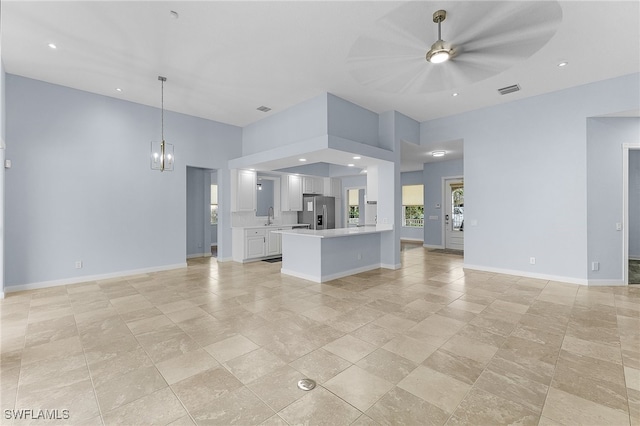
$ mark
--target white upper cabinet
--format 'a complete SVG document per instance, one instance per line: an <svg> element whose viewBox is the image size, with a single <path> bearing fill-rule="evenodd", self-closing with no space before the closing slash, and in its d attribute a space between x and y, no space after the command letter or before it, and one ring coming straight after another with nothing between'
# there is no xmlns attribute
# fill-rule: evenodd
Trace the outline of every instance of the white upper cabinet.
<svg viewBox="0 0 640 426"><path fill-rule="evenodd" d="M336 178L324 178L324 195L334 197L338 199L342 198L342 187L341 180Z"/></svg>
<svg viewBox="0 0 640 426"><path fill-rule="evenodd" d="M303 192L302 183L302 179L300 176L292 175L284 175L281 179L281 203L282 211L301 211L303 202L302 196Z"/></svg>
<svg viewBox="0 0 640 426"><path fill-rule="evenodd" d="M256 209L256 172L248 170L236 170L231 172L231 188L232 192L231 196L232 200L232 211L240 212L255 211Z"/></svg>
<svg viewBox="0 0 640 426"><path fill-rule="evenodd" d="M323 178L309 177L303 177L303 194L324 194L324 182Z"/></svg>

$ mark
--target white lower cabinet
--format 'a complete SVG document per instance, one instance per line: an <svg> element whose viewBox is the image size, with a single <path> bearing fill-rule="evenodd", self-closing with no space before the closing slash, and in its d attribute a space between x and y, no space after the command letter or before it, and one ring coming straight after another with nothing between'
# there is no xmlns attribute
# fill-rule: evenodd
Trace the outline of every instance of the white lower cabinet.
<svg viewBox="0 0 640 426"><path fill-rule="evenodd" d="M272 256L270 255L276 256L282 254L282 249L281 245L282 241L282 235L278 233L272 232L275 230L269 230L267 240L267 255ZM279 228L276 230L282 230L286 228ZM285 229L291 229L290 227Z"/></svg>
<svg viewBox="0 0 640 426"><path fill-rule="evenodd" d="M282 227L248 228L249 229L237 228L232 228L232 250L233 260L239 262L244 262L264 258L281 256L282 252L282 238L281 234L273 232L280 230L291 230L292 226L282 226Z"/></svg>
<svg viewBox="0 0 640 426"><path fill-rule="evenodd" d="M266 229L250 229L245 231L245 248L244 252L245 254L244 259L250 259L262 257L266 255Z"/></svg>

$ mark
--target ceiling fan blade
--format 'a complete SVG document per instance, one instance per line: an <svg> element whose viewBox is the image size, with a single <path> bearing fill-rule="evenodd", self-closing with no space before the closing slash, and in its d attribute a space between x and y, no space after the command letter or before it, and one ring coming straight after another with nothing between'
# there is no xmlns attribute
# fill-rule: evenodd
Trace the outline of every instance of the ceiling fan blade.
<svg viewBox="0 0 640 426"><path fill-rule="evenodd" d="M555 33L561 21L562 11L557 2L520 1L516 2L490 1L454 1L438 3L411 1L400 6L379 20L372 29L358 38L350 50L347 60L349 71L356 80L377 90L394 93L424 93L448 90L477 82L500 73L532 55L546 44ZM439 8L447 10L447 18L442 24L442 38L454 47L454 58L443 64L431 64L425 60L425 55L437 38L437 27L432 21L433 12Z"/></svg>

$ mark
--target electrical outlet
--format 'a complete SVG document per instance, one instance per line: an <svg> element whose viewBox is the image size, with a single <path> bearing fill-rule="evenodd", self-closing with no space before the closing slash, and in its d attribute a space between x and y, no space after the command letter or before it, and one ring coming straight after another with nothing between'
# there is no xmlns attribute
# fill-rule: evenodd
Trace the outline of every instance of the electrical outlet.
<svg viewBox="0 0 640 426"><path fill-rule="evenodd" d="M360 253L357 254L357 259L360 260L362 260L362 254Z"/></svg>
<svg viewBox="0 0 640 426"><path fill-rule="evenodd" d="M599 262L592 262L592 271L599 271Z"/></svg>
<svg viewBox="0 0 640 426"><path fill-rule="evenodd" d="M76 261L75 264L75 268L77 269L81 269L83 266L83 264L81 260L80 261Z"/></svg>
<svg viewBox="0 0 640 426"><path fill-rule="evenodd" d="M534 257L530 257L529 262L531 265L535 265L536 263L536 258Z"/></svg>

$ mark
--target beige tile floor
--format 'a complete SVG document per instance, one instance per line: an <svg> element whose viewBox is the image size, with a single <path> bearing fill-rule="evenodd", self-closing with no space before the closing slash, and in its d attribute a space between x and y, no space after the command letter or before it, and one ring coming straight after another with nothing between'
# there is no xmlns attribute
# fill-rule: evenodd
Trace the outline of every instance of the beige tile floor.
<svg viewBox="0 0 640 426"><path fill-rule="evenodd" d="M15 409L68 410L70 418L54 424L173 424L254 424L277 425L293 424L360 425L383 424L429 425L443 424L640 425L640 287L592 288L554 282L462 270L462 257L404 246L401 270L376 270L321 285L280 275L280 263L216 263L215 259L193 260L187 269L10 294L1 303L1 424L46 423L40 420L14 422L9 414ZM316 379L319 387L308 393L297 389L296 381L304 376Z"/></svg>

